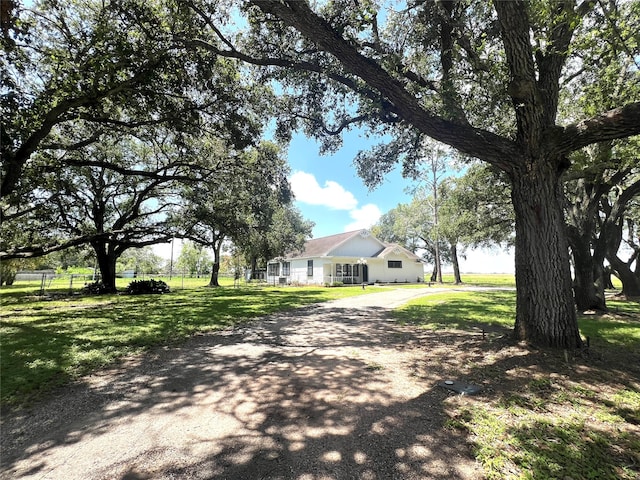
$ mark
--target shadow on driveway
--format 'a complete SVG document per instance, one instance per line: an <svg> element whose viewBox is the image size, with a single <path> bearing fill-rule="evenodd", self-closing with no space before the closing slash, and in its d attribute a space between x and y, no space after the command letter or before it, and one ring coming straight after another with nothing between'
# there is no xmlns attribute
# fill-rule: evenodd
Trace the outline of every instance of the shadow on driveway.
<svg viewBox="0 0 640 480"><path fill-rule="evenodd" d="M383 306L348 308L338 305L314 306L273 315L225 332L194 337L179 346L162 347L114 369L100 372L59 391L46 402L3 418L3 449L0 478L77 479L439 479L482 477L465 441L456 431L445 428L445 402L450 394L434 385L441 379L442 371L416 371L434 341L434 335L390 322ZM454 333L438 333L438 341Z"/></svg>

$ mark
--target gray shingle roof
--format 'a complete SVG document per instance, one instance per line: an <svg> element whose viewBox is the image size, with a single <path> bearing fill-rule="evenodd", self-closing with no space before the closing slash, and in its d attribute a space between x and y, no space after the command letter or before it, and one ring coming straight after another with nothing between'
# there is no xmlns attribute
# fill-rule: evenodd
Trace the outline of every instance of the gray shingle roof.
<svg viewBox="0 0 640 480"><path fill-rule="evenodd" d="M311 239L306 242L302 251L289 252L284 258L300 258L326 256L328 253L336 247L357 234L362 230L358 230L329 236Z"/></svg>
<svg viewBox="0 0 640 480"><path fill-rule="evenodd" d="M353 237L360 234L364 230L360 229L355 231L347 232L319 238L311 239L306 242L302 251L297 251L291 252L285 255L284 259L301 258L320 257L329 255L332 250ZM405 248L396 244L392 244L379 241L383 244L383 248L373 256L383 258L398 249L409 258L419 262L420 258Z"/></svg>

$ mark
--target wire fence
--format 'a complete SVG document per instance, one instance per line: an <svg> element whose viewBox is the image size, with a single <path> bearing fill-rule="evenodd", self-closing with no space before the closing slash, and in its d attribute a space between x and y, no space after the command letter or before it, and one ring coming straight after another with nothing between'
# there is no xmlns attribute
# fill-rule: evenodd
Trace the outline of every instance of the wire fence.
<svg viewBox="0 0 640 480"><path fill-rule="evenodd" d="M90 284L101 280L100 274L77 274L57 273L53 271L23 272L18 273L11 288L31 288L37 290L37 294L42 295L52 292L58 292L79 293ZM140 272L135 275L118 275L116 279L116 288L125 289L132 281L153 279L165 281L171 289L183 289L207 286L211 280L209 275L193 275L188 272L174 272L170 273L146 273ZM238 285L247 283L242 279L237 279L233 274L223 273L219 275L219 282L223 285Z"/></svg>

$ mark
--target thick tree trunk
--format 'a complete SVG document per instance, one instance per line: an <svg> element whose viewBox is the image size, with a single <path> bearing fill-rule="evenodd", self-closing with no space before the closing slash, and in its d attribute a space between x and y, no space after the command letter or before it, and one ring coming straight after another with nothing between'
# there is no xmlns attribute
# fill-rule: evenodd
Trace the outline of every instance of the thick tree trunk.
<svg viewBox="0 0 640 480"><path fill-rule="evenodd" d="M212 264L212 270L209 284L207 285L210 287L219 287L220 285L218 279L220 267L220 263L216 261L215 260Z"/></svg>
<svg viewBox="0 0 640 480"><path fill-rule="evenodd" d="M628 264L621 260L616 255L612 255L607 257L611 264L622 284L622 294L628 297L640 297L640 277L632 270Z"/></svg>
<svg viewBox="0 0 640 480"><path fill-rule="evenodd" d="M219 281L218 279L220 267L220 252L221 248L222 240L220 240L213 245L214 259L212 265L212 269L210 281L208 285L210 287L220 287Z"/></svg>
<svg viewBox="0 0 640 480"><path fill-rule="evenodd" d="M462 282L460 273L459 266L457 251L457 246L454 242L451 245L451 254L454 274L455 282L455 284L460 284L464 282Z"/></svg>
<svg viewBox="0 0 640 480"><path fill-rule="evenodd" d="M118 256L108 248L108 245L101 243L93 243L92 246L96 254L96 258L101 276L101 280L105 288L105 293L117 293L116 284L116 264Z"/></svg>
<svg viewBox="0 0 640 480"><path fill-rule="evenodd" d="M599 267L591 251L591 247L589 239L584 235L575 234L571 235L571 248L574 264L574 288L575 300L578 311L583 311L593 309L602 311L606 310L606 305L604 291L604 286L602 281L603 271L602 262Z"/></svg>
<svg viewBox="0 0 640 480"><path fill-rule="evenodd" d="M612 269L616 271L618 277L622 283L622 294L628 297L633 297L640 296L640 267L634 272L631 268L632 262L627 263L620 259L617 255L622 242L624 221L622 218L618 218L616 224L607 224L608 228L606 232L606 257L610 264Z"/></svg>
<svg viewBox="0 0 640 480"><path fill-rule="evenodd" d="M520 171L512 177L512 199L516 214L516 246L515 255L517 298L515 333L516 337L536 345L566 348L576 348L582 345L579 333L572 289L568 245L560 196L558 175L550 163L542 162L525 171Z"/></svg>
<svg viewBox="0 0 640 480"><path fill-rule="evenodd" d="M442 271L439 246L439 242L436 238L435 247L435 274L436 278L433 280L438 282L439 283L443 283L442 276Z"/></svg>
<svg viewBox="0 0 640 480"><path fill-rule="evenodd" d="M436 265L435 264L430 278L430 282L436 282L437 278L438 269Z"/></svg>
<svg viewBox="0 0 640 480"><path fill-rule="evenodd" d="M613 274L613 272L610 266L608 266L603 269L602 280L602 282L604 286L604 289L613 289L615 288L612 281L611 277Z"/></svg>
<svg viewBox="0 0 640 480"><path fill-rule="evenodd" d="M251 259L251 279L256 279L257 275L257 258L256 256L252 256Z"/></svg>

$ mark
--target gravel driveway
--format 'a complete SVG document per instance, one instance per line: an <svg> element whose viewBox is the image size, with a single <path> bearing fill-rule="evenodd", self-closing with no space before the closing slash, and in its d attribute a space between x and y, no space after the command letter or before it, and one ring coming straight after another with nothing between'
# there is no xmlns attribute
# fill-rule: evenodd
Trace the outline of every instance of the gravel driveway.
<svg viewBox="0 0 640 480"><path fill-rule="evenodd" d="M434 334L395 324L388 317L388 310L414 297L438 291L438 289L391 289L386 292L349 298L265 317L236 329L194 337L178 346L163 347L128 361L117 368L101 371L61 390L45 402L29 410L7 415L3 419L0 479L250 479L423 479L479 478L483 477L464 438L458 438L455 430L444 428L446 401L451 394L435 385L444 373L424 371L423 357L436 354Z"/></svg>

